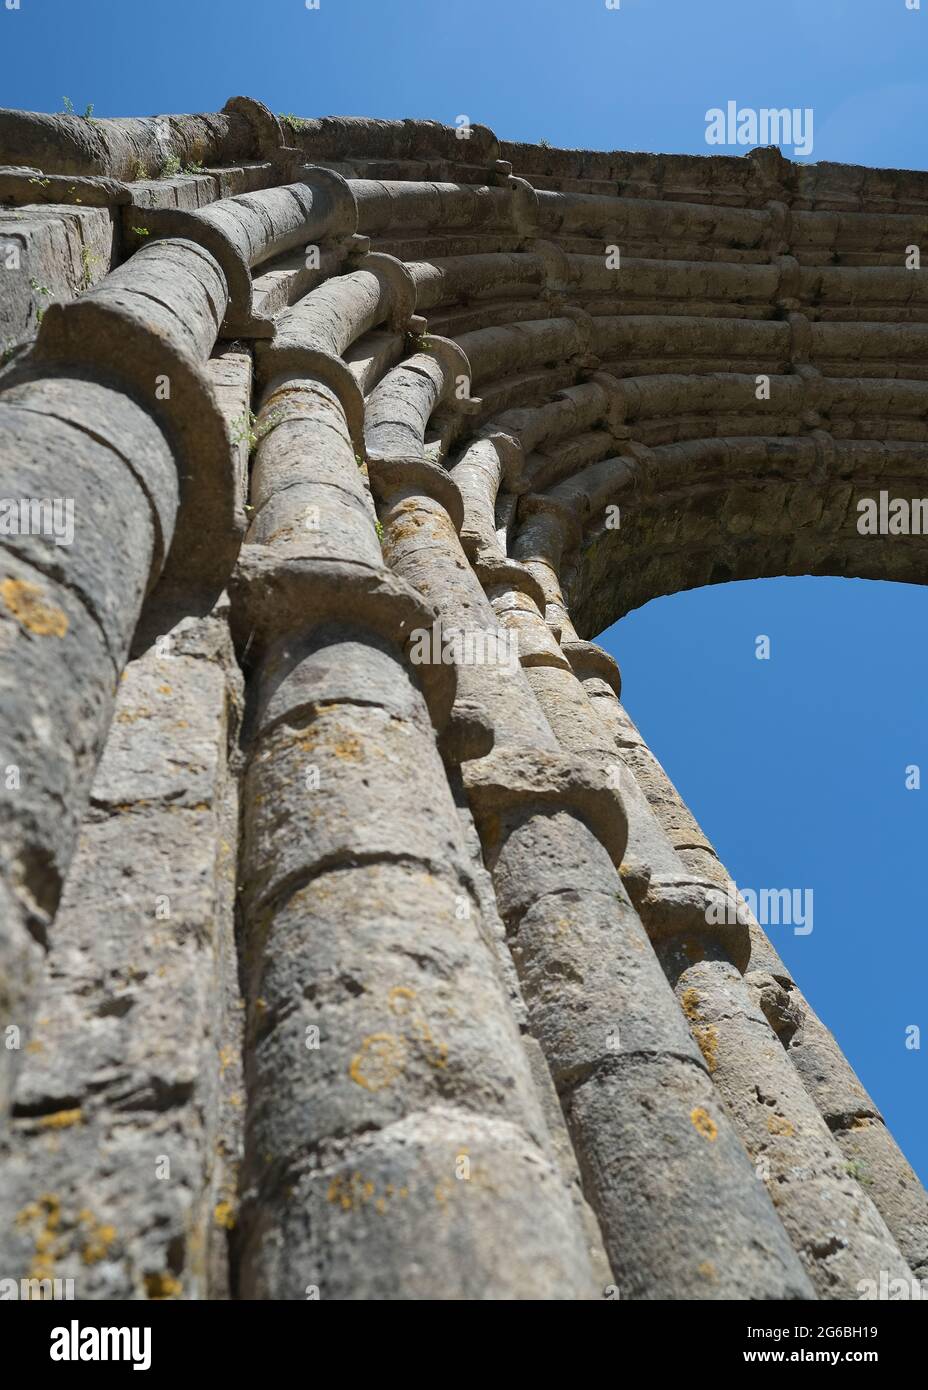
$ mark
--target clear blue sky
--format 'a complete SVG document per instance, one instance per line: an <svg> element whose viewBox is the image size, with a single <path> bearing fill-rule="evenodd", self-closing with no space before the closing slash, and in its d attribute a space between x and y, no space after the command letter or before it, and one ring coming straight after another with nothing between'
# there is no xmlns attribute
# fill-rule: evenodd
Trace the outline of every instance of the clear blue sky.
<svg viewBox="0 0 928 1390"><path fill-rule="evenodd" d="M508 139L547 140L553 145L705 153L705 112L733 100L743 106L810 107L814 112L814 158L913 168L928 168L928 0L913 12L900 0L628 0L613 12L600 0L322 0L318 12L295 0L21 0L20 11L7 11L0 0L0 102L33 110L59 111L66 93L79 111L92 101L96 116L217 110L231 94L253 94L278 112L432 118L451 124L462 113ZM728 585L656 601L626 619L606 639L623 663L627 704L741 885L814 888L813 935L774 934L781 952L855 1064L922 1177L928 1181L928 938L926 934L925 855L928 790L905 791L904 767L917 762L928 780L926 593L904 586L822 579L790 579ZM904 1027L915 1022L926 1034L922 1051L904 1050ZM772 660L754 659L756 634L772 637Z"/></svg>

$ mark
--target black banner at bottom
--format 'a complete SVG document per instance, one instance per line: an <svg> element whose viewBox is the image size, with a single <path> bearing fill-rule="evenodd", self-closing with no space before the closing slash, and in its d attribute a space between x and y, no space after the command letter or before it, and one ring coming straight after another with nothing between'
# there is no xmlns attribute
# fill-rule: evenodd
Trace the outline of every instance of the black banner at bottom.
<svg viewBox="0 0 928 1390"><path fill-rule="evenodd" d="M405 1319L416 1311L400 1304L348 1304L309 1299L307 1303L223 1302L62 1302L8 1302L0 1315L8 1351L15 1347L31 1368L46 1368L51 1383L79 1373L141 1372L149 1378L204 1372L261 1373L294 1372L310 1346L344 1354L353 1378L363 1369L367 1356L378 1371L404 1346ZM566 1324L622 1337L623 1358L635 1353L646 1369L711 1367L714 1374L723 1368L823 1366L840 1370L850 1366L900 1370L920 1362L927 1320L919 1302L766 1303L624 1302L607 1298L594 1316L591 1306L508 1304L507 1324L496 1324L492 1309L485 1310L487 1333L496 1333L494 1359L514 1329L511 1318L518 1309L520 1341L512 1343L513 1368L524 1373L536 1356L546 1365ZM487 1374L486 1346L474 1322L475 1312L432 1303L427 1328L417 1319L415 1335L427 1345L452 1337L456 1368ZM539 1310L544 1318L530 1344L524 1338Z"/></svg>

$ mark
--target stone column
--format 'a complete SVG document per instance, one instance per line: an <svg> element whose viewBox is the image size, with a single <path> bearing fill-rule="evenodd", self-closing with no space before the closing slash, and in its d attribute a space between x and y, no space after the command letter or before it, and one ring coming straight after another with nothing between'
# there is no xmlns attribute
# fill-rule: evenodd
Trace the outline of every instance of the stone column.
<svg viewBox="0 0 928 1390"><path fill-rule="evenodd" d="M705 1068L615 870L625 841L622 805L603 774L581 759L562 755L517 660L502 671L490 662L459 666L470 699L495 728L494 751L463 763L463 778L477 821L535 1037L540 1041L564 1110L590 1202L595 1210L623 1296L726 1298L750 1288L756 1297L802 1297L811 1290L715 1096ZM463 638L506 633L459 546L460 507L438 467L421 459L371 461L372 483L381 505L385 552L395 570L441 606L442 629ZM492 578L503 587L517 580L531 591L532 577L512 563L493 569ZM401 419L410 394L397 387L391 419ZM680 1192L689 1192L686 1220L680 1218Z"/></svg>
<svg viewBox="0 0 928 1390"><path fill-rule="evenodd" d="M0 567L0 648L4 652L0 719L0 871L6 908L0 928L0 1025L27 1031L38 956L55 911L112 710L113 696L145 598L164 632L185 612L208 612L221 588L239 538L229 436L204 370L225 306L226 284L214 258L191 242L167 241L146 246L95 289L73 303L49 307L33 350L0 376L0 440L9 491L43 513L5 541ZM0 1110L6 1109L15 1050L0 1049Z"/></svg>
<svg viewBox="0 0 928 1390"><path fill-rule="evenodd" d="M833 1037L804 996L763 929L745 908L750 934L750 958L744 975L753 997L779 1039L847 1162L880 1212L906 1260L920 1279L928 1272L928 1195L886 1126L881 1115ZM647 798L648 806L683 864L700 877L718 884L726 896L736 890L711 844L618 699L618 693L594 663L584 662L576 666L589 698L608 726L623 761Z"/></svg>
<svg viewBox="0 0 928 1390"><path fill-rule="evenodd" d="M623 875L725 1105L820 1298L852 1298L860 1295L860 1282L888 1270L890 1278L912 1275L878 1210L852 1176L840 1150L765 1017L743 973L750 961L750 931L747 921L726 911L727 900L710 881L687 869L665 837L639 789L633 799L640 828L629 835L634 854ZM546 671L541 685L547 693L545 707L565 745L589 756L615 757L615 742L576 678L570 692ZM602 683L608 657L587 643L569 643L566 650L578 672ZM634 782L627 770L623 784Z"/></svg>
<svg viewBox="0 0 928 1390"><path fill-rule="evenodd" d="M235 769L241 681L222 608L209 618L185 620L127 668L58 914L14 1100L8 1149L0 1162L0 1267L9 1278L72 1281L76 1299L216 1298L229 1296L227 1240L235 1218L242 1092L240 1022L234 924L237 811Z"/></svg>
<svg viewBox="0 0 928 1390"><path fill-rule="evenodd" d="M245 1297L321 1298L584 1298L595 1289L585 1235L561 1176L484 923L468 851L435 741L454 698L454 668L443 663L412 669L405 653L413 630L430 631L437 613L413 588L386 569L348 422L319 357L320 372L277 375L259 416L259 445L253 485L254 519L234 589L240 645L251 671L243 855L248 1105L239 1290Z"/></svg>

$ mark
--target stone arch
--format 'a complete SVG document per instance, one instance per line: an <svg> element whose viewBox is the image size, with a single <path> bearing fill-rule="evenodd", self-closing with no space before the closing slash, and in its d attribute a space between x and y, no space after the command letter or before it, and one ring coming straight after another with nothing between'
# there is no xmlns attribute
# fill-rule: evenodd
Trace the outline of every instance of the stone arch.
<svg viewBox="0 0 928 1390"><path fill-rule="evenodd" d="M230 953L230 874L239 900L246 1024L240 1047L247 1098L245 1135L222 1128L206 1081L158 1083L182 1116L193 1086L210 1154L219 1133L242 1173L214 1208L236 1219L240 1293L303 1298L307 1269L332 1297L589 1297L617 1283L630 1298L853 1297L876 1269L910 1279L928 1260L928 1201L869 1098L750 914L729 899L726 871L622 708L616 663L587 639L636 602L701 581L798 567L921 579L925 540L861 538L853 525L856 488L916 486L924 460L928 294L904 258L925 228L926 175L840 166L794 166L770 149L739 159L595 153L506 144L485 128L333 119L280 124L261 104L236 97L215 115L93 122L0 112L0 134L19 165L0 172L0 198L33 208L32 255L57 227L100 236L108 263L81 281L60 266L60 298L39 323L29 296L12 304L15 349L0 382L0 424L18 458L23 495L49 480L48 460L75 454L74 495L99 522L57 563L32 535L17 535L3 561L4 638L60 737L53 751L23 700L7 699L30 796L3 800L6 1013L28 1019L42 950L80 914L63 883L96 883L86 803L102 752L95 806L125 807L105 779L132 769L132 709L112 702L120 674L148 689L167 639L192 666L188 698L213 731L215 788L206 800L225 877L199 927L215 961ZM159 1289L180 1283L175 1210L126 1237ZM26 1064L13 1114L20 1124L49 1110L39 1062ZM185 1275L205 1292L222 1286L222 1255ZM201 171L148 180L151 162L197 158ZM185 903L193 841L177 849L177 893ZM197 1200L208 1210L218 1178L204 1165ZM173 843L166 790L154 840ZM9 1185L15 1195L31 1169L29 1146ZM137 765L133 807L152 805ZM852 1175L849 1154L872 1170L865 1187ZM165 740L182 733L146 708ZM226 1015L203 1027L218 1048Z"/></svg>

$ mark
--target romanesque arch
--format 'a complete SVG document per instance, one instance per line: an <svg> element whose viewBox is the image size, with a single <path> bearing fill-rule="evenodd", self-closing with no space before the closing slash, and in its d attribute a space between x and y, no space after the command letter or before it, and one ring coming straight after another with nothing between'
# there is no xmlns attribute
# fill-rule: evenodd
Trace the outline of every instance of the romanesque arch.
<svg viewBox="0 0 928 1390"><path fill-rule="evenodd" d="M2 853L3 1268L29 1278L75 1277L83 1297L588 1298L858 1298L862 1281L928 1273L928 1199L848 1064L750 913L719 915L729 876L622 707L618 667L590 638L651 596L718 580L804 572L925 580L926 539L859 534L858 498L923 492L928 294L908 264L925 231L928 175L833 165L795 166L770 149L737 159L598 153L506 144L485 128L340 119L281 122L258 102L236 97L214 115L115 120L0 112L0 244L6 365L0 378L3 489L26 506L6 514L0 583ZM73 544L55 530L54 500L73 502Z"/></svg>

